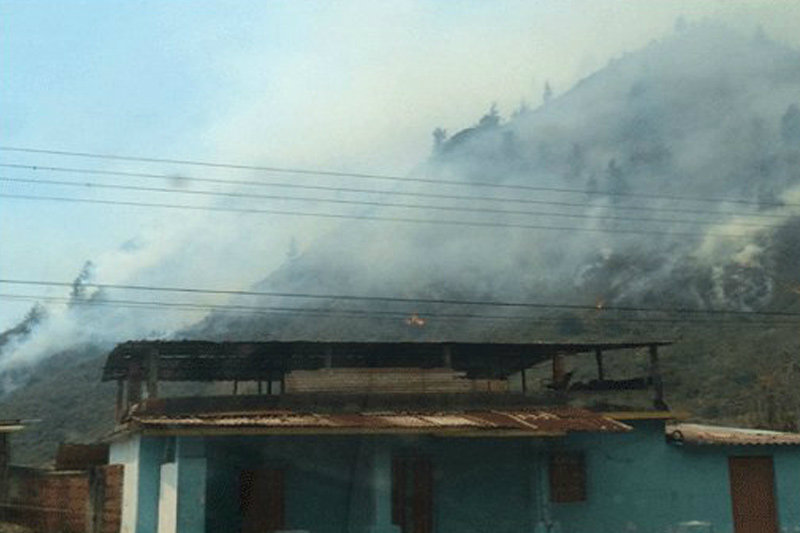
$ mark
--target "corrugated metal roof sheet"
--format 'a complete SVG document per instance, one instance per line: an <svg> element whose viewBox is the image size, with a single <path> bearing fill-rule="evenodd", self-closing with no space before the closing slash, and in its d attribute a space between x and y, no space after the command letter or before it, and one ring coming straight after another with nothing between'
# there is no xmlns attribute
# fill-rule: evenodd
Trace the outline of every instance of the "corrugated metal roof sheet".
<svg viewBox="0 0 800 533"><path fill-rule="evenodd" d="M24 429L25 426L23 421L18 419L11 420L7 419L5 420L0 420L0 433L8 433L18 431Z"/></svg>
<svg viewBox="0 0 800 533"><path fill-rule="evenodd" d="M727 427L687 423L666 425L667 436L672 442L701 445L800 445L800 433L791 433L765 430Z"/></svg>
<svg viewBox="0 0 800 533"><path fill-rule="evenodd" d="M545 410L438 412L383 412L343 414L328 414L279 411L187 415L170 417L161 415L132 415L131 424L145 430L206 433L210 434L220 430L234 430L238 429L261 430L265 433L298 432L324 433L328 432L381 433L440 433L459 432L474 433L487 432L509 434L552 436L562 435L571 432L623 432L631 430L629 426L597 413L575 408L558 408Z"/></svg>

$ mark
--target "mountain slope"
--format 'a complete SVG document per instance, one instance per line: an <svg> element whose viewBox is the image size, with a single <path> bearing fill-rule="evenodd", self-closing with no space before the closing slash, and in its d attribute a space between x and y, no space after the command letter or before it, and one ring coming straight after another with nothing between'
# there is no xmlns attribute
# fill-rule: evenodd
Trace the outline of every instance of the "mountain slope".
<svg viewBox="0 0 800 533"><path fill-rule="evenodd" d="M493 109L474 126L448 137L440 135L432 155L399 191L423 196L412 201L435 209L364 206L353 215L419 219L415 222L357 220L338 226L253 288L264 291L441 299L450 303L237 297L230 302L252 306L301 308L301 313L226 314L218 312L173 337L222 339L475 340L512 341L570 339L672 338L680 342L664 352L668 395L674 408L692 410L700 419L795 428L800 372L792 360L800 347L792 316L723 314L719 312L799 313L800 199L800 52L761 38L752 39L713 25L700 25L664 38L619 59L534 110L521 109L505 121ZM36 370L33 381L4 398L0 411L6 417L43 417L23 438L25 460L40 460L58 438L94 436L110 425L112 406L110 388L99 384L100 348L86 348L53 358ZM531 301L586 306L585 310L548 307L533 309L456 304L455 300ZM657 308L664 311L615 312L614 306ZM429 179L459 183L433 187ZM694 313L686 309L715 310L713 314Z"/></svg>

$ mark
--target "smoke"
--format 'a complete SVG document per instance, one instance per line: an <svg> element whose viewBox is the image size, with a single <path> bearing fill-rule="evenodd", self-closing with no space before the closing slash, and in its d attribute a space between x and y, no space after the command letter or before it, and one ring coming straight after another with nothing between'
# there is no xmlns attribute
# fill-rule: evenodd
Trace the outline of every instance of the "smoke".
<svg viewBox="0 0 800 533"><path fill-rule="evenodd" d="M468 192L485 198L510 197L554 202L550 205L501 206L550 213L536 217L480 210L494 204L484 200L458 203L474 212L439 214L438 219L509 225L501 228L465 227L450 225L347 223L313 246L299 259L256 286L265 290L394 295L412 297L550 301L589 305L640 305L745 311L768 309L784 291L775 274L798 260L796 255L779 257L775 250L785 246L785 229L794 225L800 188L797 97L800 86L800 53L760 35L749 37L713 23L681 24L678 32L610 63L565 93L547 98L537 109L520 108L506 121L494 106L472 126L448 137L444 129L434 130L433 156L413 175L468 184L524 185L537 191L475 187ZM196 334L272 336L278 338L308 335L353 335L402 337L415 334L394 324L389 327L371 326L368 333L315 320L232 320L214 316L189 332ZM436 332L436 336L492 335L493 327L472 322ZM522 224L573 228L561 231L513 227ZM582 195L552 192L566 189L591 191ZM425 311L405 306L401 309L425 317ZM587 204L581 209L565 208L570 202ZM433 192L430 186L419 186L415 192Z"/></svg>
<svg viewBox="0 0 800 533"><path fill-rule="evenodd" d="M550 301L586 305L632 304L749 310L765 309L774 303L799 256L791 239L800 196L800 114L797 107L800 84L800 52L764 38L752 38L712 24L681 24L678 32L615 60L560 94L561 82L548 84L547 97L538 107L521 106L507 118L493 106L471 126L448 136L442 124L428 124L435 133L433 154L413 171L411 177L454 181L465 186L422 183L383 184L374 188L422 195L416 198L370 195L377 201L418 203L464 210L416 210L364 205L346 210L322 202L305 204L303 210L353 215L366 218L332 224L311 218L294 218L278 232L270 218L225 214L226 223L202 213L179 214L180 224L143 228L116 250L90 260L64 295L70 305L52 309L33 334L1 349L0 372L36 361L68 344L90 343L111 344L130 338L182 336L268 338L330 337L355 338L497 338L501 333L491 321L462 321L452 327L435 316L443 312L512 315L514 311L430 305L344 303L286 298L191 297L194 303L396 312L398 317L366 323L335 316L239 316L216 313L122 308L102 305L107 300L132 299L175 303L188 298L93 290L89 282L173 285L177 271L195 287L248 288L289 292L382 295L412 298ZM298 211L297 202L252 200L245 205ZM368 217L413 218L435 222L378 222ZM313 134L348 138L341 123L332 130ZM474 200L442 199L441 194L475 196ZM484 187L488 183L507 186L520 185L538 190ZM223 207L234 202L208 199L204 205ZM583 194L553 192L553 188L587 191ZM190 189L183 173L172 180ZM330 179L325 185L347 185L347 180ZM563 317L569 333L581 329ZM519 226L560 227L550 230ZM544 318L562 317L550 311Z"/></svg>

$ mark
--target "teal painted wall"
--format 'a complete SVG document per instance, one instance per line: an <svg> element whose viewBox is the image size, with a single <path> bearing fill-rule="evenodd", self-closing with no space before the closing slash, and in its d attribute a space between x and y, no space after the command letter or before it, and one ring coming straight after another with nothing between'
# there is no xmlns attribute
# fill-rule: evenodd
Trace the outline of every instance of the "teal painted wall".
<svg viewBox="0 0 800 533"><path fill-rule="evenodd" d="M434 465L435 483L434 505L436 510L435 531L450 532L489 531L496 533L507 533L533 530L540 513L537 508L535 474L538 456L537 448L530 445L529 441L512 439L498 440L470 439L432 439L425 442L424 448L430 453Z"/></svg>
<svg viewBox="0 0 800 533"><path fill-rule="evenodd" d="M696 520L709 520L718 528L724 523L730 522L730 504L727 487L727 459L718 453L701 460L699 456L684 452L665 442L662 422L644 422L636 424L634 432L618 435L577 435L563 440L563 448L581 451L585 454L587 473L587 501L578 503L552 504L553 518L560 523L565 533L591 531L599 533L612 532L665 532L667 527L683 521Z"/></svg>
<svg viewBox="0 0 800 533"><path fill-rule="evenodd" d="M139 442L138 471L138 498L136 528L136 533L157 533L160 478L160 467L164 457L164 447L165 439L150 437L142 437Z"/></svg>
<svg viewBox="0 0 800 533"><path fill-rule="evenodd" d="M718 533L733 533L732 506L729 487L728 456L770 455L774 458L776 497L782 531L792 532L800 531L800 451L797 447L727 446L678 446L666 443L663 434L663 424L659 422L639 422L632 433L617 435L575 435L562 441L565 448L584 451L587 463L588 493L586 503L552 504L553 516L560 524L564 533L611 532L663 533L681 522L693 520L710 522Z"/></svg>
<svg viewBox="0 0 800 533"><path fill-rule="evenodd" d="M371 512L367 494L368 472L364 472L373 445L383 446L395 453L423 454L430 457L435 467L435 531L490 531L497 533L531 530L535 522L535 506L531 477L536 461L532 442L515 439L496 440L466 439L346 437L266 437L243 439L208 439L209 465L207 531L239 528L237 478L239 469L260 464L286 467L287 529L303 529L319 533L341 533L362 530L371 523Z"/></svg>
<svg viewBox="0 0 800 533"><path fill-rule="evenodd" d="M177 533L204 533L206 526L207 472L207 460L205 456L205 444L204 439L195 437L179 437L176 444L175 461L177 466L178 482L177 521Z"/></svg>
<svg viewBox="0 0 800 533"><path fill-rule="evenodd" d="M795 447L780 447L775 452L776 497L780 524L787 533L800 533L800 451Z"/></svg>
<svg viewBox="0 0 800 533"><path fill-rule="evenodd" d="M240 529L238 479L241 468L284 467L286 471L286 523L288 529L304 529L321 533L342 533L366 524L370 517L363 487L362 471L367 457L363 440L346 437L304 437L296 438L274 437L254 437L250 438L211 438L207 439L208 461L207 531L235 530Z"/></svg>
<svg viewBox="0 0 800 533"><path fill-rule="evenodd" d="M537 531L537 525L550 516L562 533L666 533L679 522L693 520L710 521L718 533L732 533L732 515L728 474L729 455L773 455L775 468L777 503L782 532L800 533L800 447L757 447L679 446L665 443L662 422L639 422L632 433L616 435L585 434L556 439L480 439L475 438L306 436L300 437L209 437L205 439L206 492L205 531L236 531L240 529L238 476L241 469L280 465L286 469L287 528L322 533L362 532L371 521L371 505L367 497L368 461L371 446L381 446L397 454L419 454L428 456L434 464L435 532L445 533ZM551 505L547 498L546 467L549 449L583 451L587 467L587 502ZM159 467L164 451L163 440L143 437L139 456L138 533L155 532ZM198 478L187 489L196 489L202 485Z"/></svg>

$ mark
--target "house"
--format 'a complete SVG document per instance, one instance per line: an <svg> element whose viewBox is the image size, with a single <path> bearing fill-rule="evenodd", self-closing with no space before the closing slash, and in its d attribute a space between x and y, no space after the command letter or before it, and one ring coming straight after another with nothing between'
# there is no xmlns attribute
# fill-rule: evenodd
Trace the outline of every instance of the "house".
<svg viewBox="0 0 800 533"><path fill-rule="evenodd" d="M659 368L659 350L668 342L594 343L394 343L137 341L120 344L109 354L102 378L117 381L117 428L110 438L109 463L123 466L121 531L128 533L271 532L275 531L413 533L556 531L573 533L696 531L762 533L800 527L800 435L747 431L682 424L665 403ZM204 382L216 385L190 386L174 382Z"/></svg>

